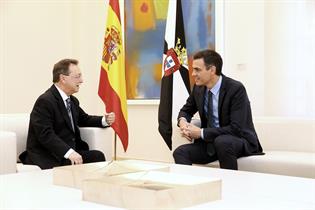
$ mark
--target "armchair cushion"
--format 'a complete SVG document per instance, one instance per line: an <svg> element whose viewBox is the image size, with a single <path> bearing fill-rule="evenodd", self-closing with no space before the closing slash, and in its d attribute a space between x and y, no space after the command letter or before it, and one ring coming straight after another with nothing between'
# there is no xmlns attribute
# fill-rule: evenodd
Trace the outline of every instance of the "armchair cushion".
<svg viewBox="0 0 315 210"><path fill-rule="evenodd" d="M81 138L88 144L90 149L102 151L105 155L106 161L108 161L112 160L113 154L112 155L113 147L113 137L114 133L112 128L107 128L101 129L103 128L87 127L80 127Z"/></svg>
<svg viewBox="0 0 315 210"><path fill-rule="evenodd" d="M17 113L15 114L0 114L0 130L14 132L16 136L16 161L17 159L20 163L18 155L25 151L26 146L26 142L28 131L30 115L25 113Z"/></svg>
<svg viewBox="0 0 315 210"><path fill-rule="evenodd" d="M280 151L266 151L265 155L261 156L261 155L256 156L242 157L238 159L238 166L239 170L248 171L252 171L256 172L277 174L282 175L304 177L311 178L315 178L315 153L305 152ZM207 166L219 168L219 161L215 161L207 164Z"/></svg>
<svg viewBox="0 0 315 210"><path fill-rule="evenodd" d="M16 135L14 132L4 131L0 131L0 174L13 173L17 172L16 171L16 161L17 163L16 154Z"/></svg>

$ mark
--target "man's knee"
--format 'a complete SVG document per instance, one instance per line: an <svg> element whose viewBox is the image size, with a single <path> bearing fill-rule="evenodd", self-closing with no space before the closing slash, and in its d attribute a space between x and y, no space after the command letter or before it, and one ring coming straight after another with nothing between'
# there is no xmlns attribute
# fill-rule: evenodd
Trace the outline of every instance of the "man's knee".
<svg viewBox="0 0 315 210"><path fill-rule="evenodd" d="M175 149L175 151L173 153L174 160L176 164L180 164L191 165L191 161L189 156L189 152L187 150L187 145L182 145Z"/></svg>
<svg viewBox="0 0 315 210"><path fill-rule="evenodd" d="M101 161L105 161L106 159L104 153L100 151L96 151L98 152L98 159Z"/></svg>
<svg viewBox="0 0 315 210"><path fill-rule="evenodd" d="M105 158L105 154L104 156L103 152L96 150L91 150L93 151L89 151L93 153L93 155L92 155L94 160L96 161L94 162L99 162L107 160Z"/></svg>
<svg viewBox="0 0 315 210"><path fill-rule="evenodd" d="M173 153L173 156L175 160L179 157L184 155L184 150L183 152L182 146L178 146L180 147L177 147Z"/></svg>

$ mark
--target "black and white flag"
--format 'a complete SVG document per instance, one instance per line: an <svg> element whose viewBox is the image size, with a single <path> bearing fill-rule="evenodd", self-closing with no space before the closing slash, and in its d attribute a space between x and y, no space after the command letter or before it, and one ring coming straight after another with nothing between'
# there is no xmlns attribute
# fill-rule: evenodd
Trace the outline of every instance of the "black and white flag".
<svg viewBox="0 0 315 210"><path fill-rule="evenodd" d="M183 16L182 11L181 0L170 0L169 3L165 34L164 50L162 68L162 74L160 102L158 115L159 127L159 131L170 150L172 150L172 121L176 121L179 111L184 104L190 93L190 87L188 65L188 59L185 38Z"/></svg>

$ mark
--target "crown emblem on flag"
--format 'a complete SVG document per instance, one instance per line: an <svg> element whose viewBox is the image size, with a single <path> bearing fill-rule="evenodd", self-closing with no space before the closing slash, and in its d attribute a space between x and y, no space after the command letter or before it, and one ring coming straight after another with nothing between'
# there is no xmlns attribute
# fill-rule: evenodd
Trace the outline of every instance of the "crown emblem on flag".
<svg viewBox="0 0 315 210"><path fill-rule="evenodd" d="M188 66L188 62L187 51L185 47L181 45L181 39L179 38L177 38L177 42L174 49L178 57L179 61L181 65L185 65Z"/></svg>
<svg viewBox="0 0 315 210"><path fill-rule="evenodd" d="M179 69L181 64L174 49L172 48L171 48L167 51L166 56L164 62L164 76L168 76L170 75Z"/></svg>
<svg viewBox="0 0 315 210"><path fill-rule="evenodd" d="M122 43L120 35L120 31L114 26L109 27L111 28L107 27L105 37L103 55L103 60L108 64L112 64L116 59L117 61L118 57L121 53L121 47Z"/></svg>

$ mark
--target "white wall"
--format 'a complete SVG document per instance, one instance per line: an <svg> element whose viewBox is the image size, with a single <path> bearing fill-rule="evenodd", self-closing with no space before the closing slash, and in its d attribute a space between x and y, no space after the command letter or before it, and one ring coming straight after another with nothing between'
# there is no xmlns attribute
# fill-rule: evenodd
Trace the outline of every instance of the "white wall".
<svg viewBox="0 0 315 210"><path fill-rule="evenodd" d="M1 1L1 30L0 34L1 46L1 75L0 79L1 89L1 107L0 109L2 113L19 112L30 112L35 99L52 83L52 66L59 59L72 56L72 48L73 44L72 39L73 35L72 30L72 22L73 18L72 11L72 6L69 2L57 1Z"/></svg>
<svg viewBox="0 0 315 210"><path fill-rule="evenodd" d="M315 119L315 1L303 0L299 1L267 1L265 5L265 89L265 115L278 116L291 116Z"/></svg>
<svg viewBox="0 0 315 210"><path fill-rule="evenodd" d="M80 100L81 106L84 107L86 112L93 114L102 114L105 110L103 103L98 95L98 89L101 61L103 50L103 44L105 32L105 27L107 15L107 9L108 2L101 0L93 1L74 1L73 6L73 14L75 18L72 26L74 35L73 37L73 57L78 59L80 62L80 66L83 73L84 84L81 87L80 92L76 95Z"/></svg>
<svg viewBox="0 0 315 210"><path fill-rule="evenodd" d="M246 88L250 99L253 113L255 115L264 116L264 93L265 91L264 76L264 2L259 0L247 1L236 1L226 0L224 7L224 20L217 20L223 24L225 29L224 34L224 43L225 49L223 74L225 71L227 75L242 82Z"/></svg>
<svg viewBox="0 0 315 210"><path fill-rule="evenodd" d="M315 66L314 62L315 52L315 34L314 1L303 0L299 1L270 1L254 0L250 1L222 0L217 2L220 15L216 22L217 36L217 48L224 58L224 73L245 83L251 102L254 116L278 116L315 118ZM100 0L62 1L37 0L13 1L0 1L0 113L30 112L37 97L51 85L53 64L62 58L70 57L79 59L84 81L78 96L82 106L89 114L103 114L104 107L97 94L100 65L106 16L107 1ZM157 130L157 113L158 105L154 103L150 105L128 105L130 142L127 154L123 153L121 145L118 141L118 156L169 161L171 155Z"/></svg>

